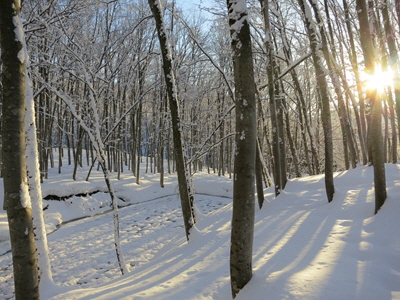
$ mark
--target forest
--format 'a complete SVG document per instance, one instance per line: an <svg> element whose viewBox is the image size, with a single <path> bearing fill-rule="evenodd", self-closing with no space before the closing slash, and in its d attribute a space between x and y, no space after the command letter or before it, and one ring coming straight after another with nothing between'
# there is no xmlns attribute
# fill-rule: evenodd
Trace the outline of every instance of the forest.
<svg viewBox="0 0 400 300"><path fill-rule="evenodd" d="M265 200L263 188L273 187L275 198L283 192L289 179L324 174L325 201L335 202L334 173L369 166L373 168L375 215L381 209L387 197L385 163L397 164L400 133L400 65L399 61L400 1L386 0L229 0L225 1L125 0L95 1L58 0L20 1L9 0L0 2L1 81L0 94L2 106L1 145L2 176L4 180L4 207L9 215L9 223L26 208L23 183L28 185L34 215L34 202L38 201L36 214L42 214L40 184L50 179L50 168L75 180L80 167L88 167L86 181L91 181L92 171L102 171L114 211L115 246L121 273L127 273L119 243L118 206L111 176L119 180L123 174L132 174L138 187L142 173L158 175L161 189L166 175L176 174L186 238L190 240L191 229L196 222L193 175L203 172L233 179L233 208L230 262L233 299L252 277L251 261L255 203L261 209ZM14 247L16 258L26 255L26 247L36 252L35 243L47 234L34 235L31 215L24 214L18 233L10 241L17 244L29 227L25 246ZM38 293L37 272L30 256L31 271L15 279L23 288L15 291L17 300Z"/></svg>

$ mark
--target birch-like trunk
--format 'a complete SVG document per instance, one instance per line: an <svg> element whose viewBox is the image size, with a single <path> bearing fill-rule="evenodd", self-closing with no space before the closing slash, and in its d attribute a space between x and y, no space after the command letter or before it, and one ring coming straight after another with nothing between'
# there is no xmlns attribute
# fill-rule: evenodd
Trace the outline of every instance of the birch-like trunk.
<svg viewBox="0 0 400 300"><path fill-rule="evenodd" d="M44 287L49 288L50 285L54 285L51 269L50 258L49 260L47 237L43 213L42 193L40 179L40 174L39 157L37 141L35 117L35 112L33 94L31 82L28 76L28 69L29 60L26 45L24 45L25 57L25 64L26 68L25 72L26 106L25 126L26 142L26 149L27 167L26 165L29 190L29 194L31 199L33 222L38 263L40 286L42 292Z"/></svg>
<svg viewBox="0 0 400 300"><path fill-rule="evenodd" d="M72 115L77 121L82 129L87 133L90 140L91 141L96 153L96 157L103 171L104 177L111 199L113 210L114 236L114 243L118 262L122 274L128 273L129 271L125 263L120 244L119 228L118 205L109 172L106 165L106 161L107 157L105 151L105 147L102 140L100 130L100 122L97 110L95 99L93 94L94 92L92 88L87 81L89 104L90 108L93 114L93 124L94 128L92 129L87 126L84 121L77 112L74 105L70 99L51 86L48 86L68 107Z"/></svg>

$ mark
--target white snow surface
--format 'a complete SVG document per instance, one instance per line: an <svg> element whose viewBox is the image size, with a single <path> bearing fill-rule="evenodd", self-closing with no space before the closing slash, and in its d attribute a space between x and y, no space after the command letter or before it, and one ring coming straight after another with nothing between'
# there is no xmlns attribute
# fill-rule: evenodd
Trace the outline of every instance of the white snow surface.
<svg viewBox="0 0 400 300"><path fill-rule="evenodd" d="M64 166L61 174L57 174L57 168L50 170L49 179L42 184L43 196L51 195L66 196L101 191L87 196L75 196L61 201L44 200L46 226L49 233L48 240L53 277L57 287L52 286L42 292L41 299L200 299L231 299L229 272L230 225L232 210L232 180L212 174L198 173L194 176L197 208L201 213L187 243L183 225L175 175L166 175L164 189L160 188L158 174L146 174L142 163L140 185L135 185L135 179L126 169L119 181L112 175L116 193L121 199L120 221L121 242L126 261L130 268L129 275L120 276L113 243L112 213L98 214L110 210L110 202L102 174L94 169L89 183L84 181L88 167L80 168L76 182L71 179L72 166ZM400 164L386 164L388 199L378 214L374 215L373 167L359 166L355 169L335 174L335 194L333 202L328 204L325 194L323 175L292 179L276 199L273 195L273 188L265 189L266 201L262 210L256 209L255 233L253 255L253 278L237 296L238 300L325 299L400 299L400 187ZM13 299L12 265L5 212L0 211L0 299ZM92 216L70 222L66 221L85 216Z"/></svg>

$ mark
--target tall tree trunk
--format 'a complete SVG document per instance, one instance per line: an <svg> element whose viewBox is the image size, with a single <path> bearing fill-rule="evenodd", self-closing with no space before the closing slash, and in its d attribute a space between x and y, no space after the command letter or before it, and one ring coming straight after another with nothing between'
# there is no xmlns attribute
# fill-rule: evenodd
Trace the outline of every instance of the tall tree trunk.
<svg viewBox="0 0 400 300"><path fill-rule="evenodd" d="M343 97L343 93L340 82L338 74L339 71L336 67L337 64L335 58L335 47L328 43L328 39L323 25L322 24L323 20L320 14L317 2L314 0L309 0L310 3L314 11L317 23L320 24L319 29L320 34L322 41L322 47L324 56L329 70L329 74L331 78L333 86L337 96L339 118L342 131L342 136L345 160L346 169L349 169L349 151L352 165L352 168L356 168L357 162L357 156L356 152L355 143L353 139L352 131L348 117L346 109L345 101ZM333 55L330 54L333 52ZM331 49L330 51L327 49Z"/></svg>
<svg viewBox="0 0 400 300"><path fill-rule="evenodd" d="M299 108L299 118L304 147L304 153L309 175L313 175L319 173L320 166L319 165L319 158L317 148L317 143L315 134L312 130L309 117L307 112L307 108L305 99L303 91L300 82L299 77L294 67L290 72L296 93L296 97L299 102L298 106ZM286 35L284 23L280 23L279 29L282 39L284 39L283 50L287 64L291 66L293 62L292 54L290 48L288 48L289 42ZM278 11L280 16L277 21L280 22L283 18L280 8L277 1L273 1L276 7L276 11ZM310 161L306 133L307 133L310 141L311 149L312 161Z"/></svg>
<svg viewBox="0 0 400 300"><path fill-rule="evenodd" d="M349 41L351 49L350 54L350 58L353 70L355 76L359 101L360 109L360 114L358 128L358 132L361 150L362 152L363 165L366 165L368 162L368 157L366 141L367 136L366 132L367 130L365 112L364 94L363 94L361 82L359 74L359 69L357 60L357 56L351 23L351 17L350 17L348 5L346 0L342 0L343 4L346 26L349 37Z"/></svg>
<svg viewBox="0 0 400 300"><path fill-rule="evenodd" d="M255 194L254 186L255 182L256 140L256 113L255 88L250 30L249 25L245 0L227 0L231 38L231 47L233 55L236 113L236 153L234 161L233 214L232 218L230 264L231 287L233 299L252 277L252 257L254 226Z"/></svg>
<svg viewBox="0 0 400 300"><path fill-rule="evenodd" d="M159 159L158 166L158 170L160 174L160 187L164 189L164 171L165 173L164 166L164 131L165 127L164 112L164 95L160 90L160 102L159 121L159 125L158 144L158 153Z"/></svg>
<svg viewBox="0 0 400 300"><path fill-rule="evenodd" d="M137 114L137 128L135 128L136 132L136 148L137 152L136 153L136 165L135 163L136 169L136 173L135 171L136 179L136 184L140 184L140 168L142 156L142 143L141 145L142 137L142 110L142 102L140 102Z"/></svg>
<svg viewBox="0 0 400 300"><path fill-rule="evenodd" d="M163 17L162 6L160 0L147 0L152 11L156 24L163 60L163 67L166 86L170 109L174 144L173 146L177 172L180 197L186 235L187 240L189 240L190 229L195 224L195 217L193 214L193 200L190 195L189 178L187 178L188 173L186 169L187 167L185 163L184 154L182 135L181 136L182 130L179 113L179 108L175 78L172 68L172 56L170 46L165 28Z"/></svg>
<svg viewBox="0 0 400 300"><path fill-rule="evenodd" d="M278 123L278 116L277 111L281 108L277 107L274 78L274 58L272 38L270 30L269 14L268 9L268 0L263 0L261 1L264 19L265 40L265 44L267 55L267 61L268 91L270 107L272 134L273 169L274 180L275 188L275 194L277 197L280 193L280 191L283 187L282 178L281 158L280 145L280 138L281 136L280 127Z"/></svg>
<svg viewBox="0 0 400 300"><path fill-rule="evenodd" d="M381 93L382 97L381 100L384 106L385 135L384 140L385 144L384 153L384 162L392 161L390 162L397 163L397 140L394 105L392 89L388 81L387 85ZM392 66L393 74L395 97L399 97L400 87L396 83L396 76L398 79L398 57L392 34L392 30L386 4L382 8L382 17L385 30L384 29L385 35L384 35L382 30L379 30L380 34L378 35L378 39L381 53L386 53L385 36L389 49L389 59L386 55L382 55L381 60L381 67L383 72L387 72L389 65ZM388 106L389 104L390 124L392 133L391 137L393 142L393 146L390 150L387 144L390 144L388 120ZM379 25L380 29L382 26L380 23Z"/></svg>
<svg viewBox="0 0 400 300"><path fill-rule="evenodd" d="M389 51L389 63L392 67L393 75L393 83L395 95L395 101L396 111L398 122L398 126L399 140L400 138L400 62L395 40L395 33L391 24L388 9L388 2L389 1L385 0L382 7L382 11L386 40L388 45ZM400 1L396 1L396 9L400 9ZM394 152L397 152L397 143L395 148ZM393 145L395 145L394 140L393 141ZM399 21L399 27L400 25L400 19ZM397 156L396 159L397 162Z"/></svg>
<svg viewBox="0 0 400 300"><path fill-rule="evenodd" d="M20 18L20 1L0 1L0 39L3 68L2 84L3 88L2 103L3 111L2 121L3 147L2 151L4 183L4 199L9 225L12 254L15 290L15 296L16 300L39 299L39 287L36 251L32 218L32 212L27 182L25 148L25 116L26 82L25 75L26 70L23 52L24 37L22 24Z"/></svg>
<svg viewBox="0 0 400 300"><path fill-rule="evenodd" d="M284 93L280 89L281 80L276 80L274 84L275 84L275 88L276 112L278 124L278 130L279 136L278 140L279 144L279 151L280 179L281 189L285 188L287 181L287 169L286 140L284 126L283 102L285 102ZM274 71L276 79L278 76L279 70L278 66L275 66Z"/></svg>
<svg viewBox="0 0 400 300"><path fill-rule="evenodd" d="M378 96L377 90L368 89L366 96L371 106L371 111L369 127L370 134L369 135L370 138L369 142L372 156L372 161L374 169L375 204L375 215L384 203L387 197L383 147L381 122L382 105L381 100ZM360 38L365 64L365 72L368 74L374 74L375 70L375 63L374 50L368 15L367 5L365 0L356 0L357 10L357 14L360 27Z"/></svg>
<svg viewBox="0 0 400 300"><path fill-rule="evenodd" d="M332 129L330 111L330 101L325 71L323 67L324 65L321 52L318 47L319 43L317 39L317 31L315 23L312 19L311 9L305 1L306 0L298 0L303 13L307 32L310 42L310 46L312 53L313 62L316 73L316 77L318 88L318 97L321 102L321 117L324 134L325 156L325 182L326 194L329 202L333 201L334 191L333 168L333 152Z"/></svg>
<svg viewBox="0 0 400 300"><path fill-rule="evenodd" d="M34 104L33 93L30 79L26 75L26 116L25 120L26 136L26 157L30 159L27 165L27 174L29 190L29 194L31 199L35 240L37 251L38 264L40 283L41 289L48 288L55 285L52 276L50 260L48 254L47 236L43 214L42 193L40 182L40 172L38 148L36 130ZM62 154L60 151L59 155L61 158Z"/></svg>

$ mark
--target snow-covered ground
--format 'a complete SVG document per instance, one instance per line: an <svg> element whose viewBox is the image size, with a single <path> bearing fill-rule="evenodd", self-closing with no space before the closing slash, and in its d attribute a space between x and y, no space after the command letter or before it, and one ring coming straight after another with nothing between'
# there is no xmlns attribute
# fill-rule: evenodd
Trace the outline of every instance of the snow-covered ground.
<svg viewBox="0 0 400 300"><path fill-rule="evenodd" d="M119 180L112 180L121 205L120 213L122 250L131 273L120 276L113 243L112 214L108 213L110 200L101 174L95 170L89 182L85 182L87 168L80 169L78 181L71 180L71 167L63 167L63 174L57 174L57 169L52 169L48 179L42 186L43 195L69 196L79 194L89 194L67 198L61 201L51 200L44 201L48 237L53 276L58 286L42 290L42 299L206 299L231 300L229 277L229 259L232 182L227 178L205 173L195 174L196 202L199 213L198 223L190 235L190 242L186 243L175 176L167 175L163 190L159 185L159 175L141 173L140 185L136 185L135 178L126 170ZM324 299L400 299L400 165L387 164L386 169L387 175L388 199L379 213L374 217L373 167L363 167L335 174L336 193L333 202L328 204L325 196L323 175L290 180L281 195L275 199L272 189L265 189L266 202L262 210L256 209L256 216L253 263L254 277L235 299L241 300ZM12 266L5 213L0 212L0 299L11 299L13 295Z"/></svg>

